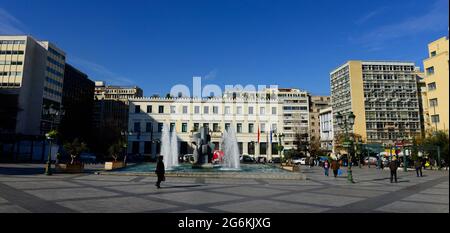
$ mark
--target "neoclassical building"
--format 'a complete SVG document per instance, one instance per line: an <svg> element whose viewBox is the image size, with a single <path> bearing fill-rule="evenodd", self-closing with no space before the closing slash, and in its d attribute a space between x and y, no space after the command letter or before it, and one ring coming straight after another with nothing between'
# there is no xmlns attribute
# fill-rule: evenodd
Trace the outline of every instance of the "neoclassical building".
<svg viewBox="0 0 450 233"><path fill-rule="evenodd" d="M134 98L130 99L128 143L128 153L152 156L160 155L162 129L164 124L170 126L171 132L175 131L178 137L178 145L180 154L192 154L192 134L202 127L209 127L211 134L211 140L216 146L216 150L220 149L222 132L231 126L236 132L240 153L270 159L278 156L277 146L279 140L276 135L283 130L283 100L270 100L263 98L230 98L224 97L222 98Z"/></svg>

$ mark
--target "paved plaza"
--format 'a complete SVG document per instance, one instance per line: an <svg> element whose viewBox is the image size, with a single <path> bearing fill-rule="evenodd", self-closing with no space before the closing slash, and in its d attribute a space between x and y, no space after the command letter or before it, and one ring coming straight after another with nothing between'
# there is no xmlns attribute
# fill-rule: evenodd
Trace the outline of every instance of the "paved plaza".
<svg viewBox="0 0 450 233"><path fill-rule="evenodd" d="M252 178L244 179L230 179L169 177L160 190L154 187L155 177L139 176L114 176L93 174L99 167L93 166L83 174L56 174L52 176L42 175L44 165L28 164L0 164L0 212L15 213L29 212L36 213L72 213L76 212L89 213L125 213L129 212L152 213L227 213L231 212L244 213L364 213L425 213L449 213L449 182L448 171L436 171L424 170L424 178L417 178L414 172L399 171L399 183L390 184L389 171L372 168L354 168L355 184L348 184L345 177L324 177L321 168L301 168L308 180L276 180Z"/></svg>

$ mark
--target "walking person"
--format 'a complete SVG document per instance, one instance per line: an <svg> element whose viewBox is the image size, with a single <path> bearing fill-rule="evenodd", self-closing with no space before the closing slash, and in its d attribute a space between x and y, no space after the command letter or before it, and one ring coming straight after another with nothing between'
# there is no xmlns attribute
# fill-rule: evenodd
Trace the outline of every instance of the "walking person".
<svg viewBox="0 0 450 233"><path fill-rule="evenodd" d="M422 168L422 162L419 160L421 159L417 159L415 162L414 166L415 164L415 166L417 177L423 177Z"/></svg>
<svg viewBox="0 0 450 233"><path fill-rule="evenodd" d="M340 169L340 165L338 161L337 160L333 160L331 164L331 168L333 171L334 177L337 178L339 169Z"/></svg>
<svg viewBox="0 0 450 233"><path fill-rule="evenodd" d="M329 169L330 165L328 161L329 160L326 160L323 165L324 171L325 172L325 176L327 176L328 178L329 174Z"/></svg>
<svg viewBox="0 0 450 233"><path fill-rule="evenodd" d="M159 189L161 188L160 185L162 181L165 181L165 166L163 162L163 156L159 156L157 162L157 164L155 172L157 175L157 181L155 185Z"/></svg>
<svg viewBox="0 0 450 233"><path fill-rule="evenodd" d="M396 157L394 156L389 164L389 166L391 174L390 179L390 181L392 184L395 178L395 183L398 183L397 176L397 172L399 165Z"/></svg>

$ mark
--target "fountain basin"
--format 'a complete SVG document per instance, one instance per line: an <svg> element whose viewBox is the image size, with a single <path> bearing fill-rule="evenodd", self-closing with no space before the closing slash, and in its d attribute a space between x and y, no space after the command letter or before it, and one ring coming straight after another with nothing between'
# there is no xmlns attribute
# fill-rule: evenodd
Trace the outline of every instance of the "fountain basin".
<svg viewBox="0 0 450 233"><path fill-rule="evenodd" d="M224 168L206 168L198 169L192 168L192 164L180 164L179 166L167 171L165 175L167 177L179 177L202 178L214 178L221 179L225 178L236 179L263 179L286 180L307 180L305 174L298 172L289 172L275 166L262 164L242 164L240 170ZM145 163L141 164L136 164L120 169L113 171L98 172L97 174L102 175L131 176L144 176L155 177L156 175L154 172L156 164L152 163Z"/></svg>

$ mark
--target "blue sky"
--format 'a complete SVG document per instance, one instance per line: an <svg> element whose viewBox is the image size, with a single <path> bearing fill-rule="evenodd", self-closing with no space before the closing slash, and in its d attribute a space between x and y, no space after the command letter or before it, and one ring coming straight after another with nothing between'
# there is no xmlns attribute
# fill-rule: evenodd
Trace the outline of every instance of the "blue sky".
<svg viewBox="0 0 450 233"><path fill-rule="evenodd" d="M344 1L326 0L280 1L258 0L200 0L160 1L130 0L126 1L76 0L61 1L55 0L0 0L0 34L29 34L39 39L52 41L67 52L69 62L88 74L92 80L101 80L120 85L137 85L143 88L146 96L168 93L173 85L182 84L192 87L192 76L204 76L203 84L234 85L275 85L305 89L314 94L329 94L329 72L349 59L374 60L399 60L414 61L419 66L427 55L427 44L432 41L448 34L448 0L350 0Z"/></svg>

